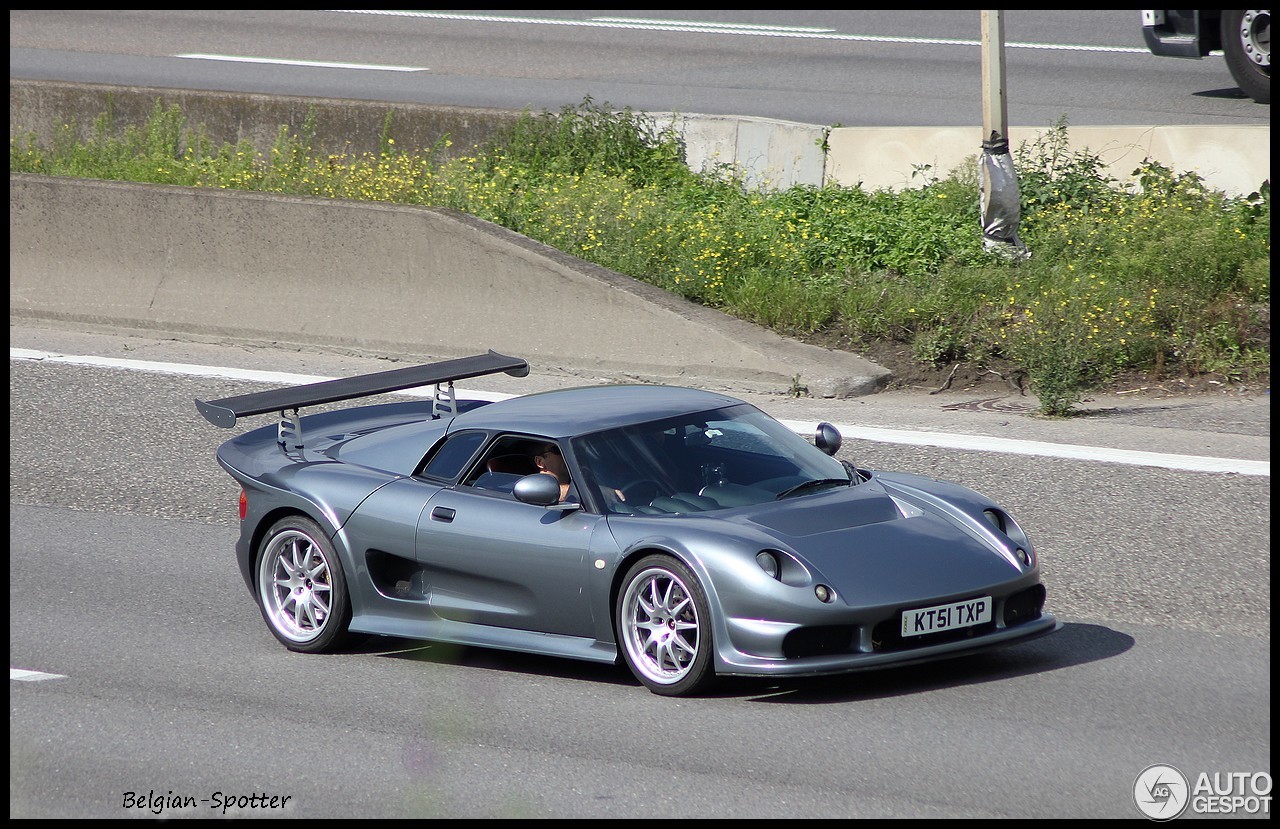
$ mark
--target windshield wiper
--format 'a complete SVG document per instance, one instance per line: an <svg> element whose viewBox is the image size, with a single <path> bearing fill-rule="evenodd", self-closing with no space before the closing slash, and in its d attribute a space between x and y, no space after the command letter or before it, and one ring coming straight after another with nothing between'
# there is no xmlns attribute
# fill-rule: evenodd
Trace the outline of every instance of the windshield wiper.
<svg viewBox="0 0 1280 829"><path fill-rule="evenodd" d="M821 486L851 485L852 481L849 479L827 478L807 481L798 485L778 493L774 500L778 500L798 494L803 491Z"/></svg>
<svg viewBox="0 0 1280 829"><path fill-rule="evenodd" d="M846 460L841 459L841 463L850 477L850 481L851 485L855 485L860 484L870 479L870 477L865 475L853 464Z"/></svg>

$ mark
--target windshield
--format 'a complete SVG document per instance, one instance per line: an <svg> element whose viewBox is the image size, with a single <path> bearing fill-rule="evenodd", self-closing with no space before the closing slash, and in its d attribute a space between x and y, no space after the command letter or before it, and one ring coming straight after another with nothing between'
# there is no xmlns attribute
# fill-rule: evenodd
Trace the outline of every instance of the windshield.
<svg viewBox="0 0 1280 829"><path fill-rule="evenodd" d="M619 514L672 514L724 509L819 491L830 486L847 486L852 481L844 466L753 406L745 404L587 435L573 441L573 448L585 482L609 512Z"/></svg>

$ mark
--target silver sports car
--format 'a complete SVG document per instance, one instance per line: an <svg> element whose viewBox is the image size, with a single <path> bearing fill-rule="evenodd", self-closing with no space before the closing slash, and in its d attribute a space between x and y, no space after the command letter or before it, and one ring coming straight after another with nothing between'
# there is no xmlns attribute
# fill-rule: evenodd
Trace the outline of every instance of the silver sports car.
<svg viewBox="0 0 1280 829"><path fill-rule="evenodd" d="M822 423L810 443L748 403L721 394L676 387L621 385L558 390L492 402L457 399L453 382L491 373L528 374L526 361L490 352L483 355L195 404L210 423L230 429L243 417L279 411L279 424L246 432L219 447L218 462L242 485L237 556L241 572L271 632L292 651L317 652L340 648L351 634L378 634L624 664L658 695L686 695L705 690L719 676L807 677L950 657L1052 633L1061 626L1048 612L1035 553L1025 532L1002 507L968 488L924 477L864 469L836 458L841 435ZM432 399L350 407L299 416L300 408L435 384Z"/></svg>

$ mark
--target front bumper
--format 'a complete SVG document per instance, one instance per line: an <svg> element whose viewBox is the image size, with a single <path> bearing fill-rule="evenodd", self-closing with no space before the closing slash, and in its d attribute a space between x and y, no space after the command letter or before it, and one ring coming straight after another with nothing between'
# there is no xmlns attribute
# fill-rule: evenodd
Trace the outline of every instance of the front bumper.
<svg viewBox="0 0 1280 829"><path fill-rule="evenodd" d="M841 652L788 658L763 657L726 649L719 649L717 673L729 676L783 676L792 677L834 674L906 665L959 656L1031 640L1053 633L1063 626L1052 614L1042 614L1039 619L970 638L956 639L942 643L895 650L866 650L856 642L852 649Z"/></svg>
<svg viewBox="0 0 1280 829"><path fill-rule="evenodd" d="M1035 581L997 598L991 618L979 624L917 636L903 637L900 632L903 609L899 607L849 608L843 613L819 620L811 616L808 624L762 619L758 617L728 617L717 639L717 672L727 675L801 676L844 672L915 663L950 657L1029 640L1057 631L1062 625L1044 610L1046 592L1043 585Z"/></svg>

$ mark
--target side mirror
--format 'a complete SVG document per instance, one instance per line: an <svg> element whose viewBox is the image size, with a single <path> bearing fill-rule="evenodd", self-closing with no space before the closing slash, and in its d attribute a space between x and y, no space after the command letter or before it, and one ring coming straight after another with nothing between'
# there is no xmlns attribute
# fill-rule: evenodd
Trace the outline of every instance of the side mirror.
<svg viewBox="0 0 1280 829"><path fill-rule="evenodd" d="M560 503L560 485L555 476L543 473L534 473L521 478L514 484L513 493L518 500L522 502L544 507L562 510L570 510L579 509L581 505L574 503Z"/></svg>
<svg viewBox="0 0 1280 829"><path fill-rule="evenodd" d="M842 444L842 437L838 429L833 425L827 422L821 422L816 426L814 441L817 448L828 455L833 456L838 452Z"/></svg>
<svg viewBox="0 0 1280 829"><path fill-rule="evenodd" d="M514 485L513 493L518 500L527 503L542 506L549 506L558 502L560 498L560 486L556 478L552 475L541 473L533 473L520 478Z"/></svg>

